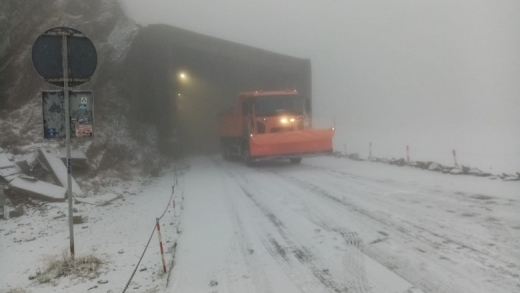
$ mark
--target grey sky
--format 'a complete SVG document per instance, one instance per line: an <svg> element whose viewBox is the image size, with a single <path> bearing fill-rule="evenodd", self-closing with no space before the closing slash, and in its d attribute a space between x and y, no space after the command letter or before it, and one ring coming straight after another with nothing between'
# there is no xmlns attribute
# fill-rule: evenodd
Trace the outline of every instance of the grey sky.
<svg viewBox="0 0 520 293"><path fill-rule="evenodd" d="M127 7L128 14L141 24L165 23L213 36L290 55L312 59L315 114L320 119L331 119L335 115L337 123L344 126L337 134L346 140L357 133L395 133L404 139L426 135L440 135L449 131L451 139L485 136L498 130L504 133L499 140L520 134L520 1L442 0L429 1L409 0L392 1L304 0L215 0L211 1L193 0L121 0ZM519 139L506 141L520 149Z"/></svg>

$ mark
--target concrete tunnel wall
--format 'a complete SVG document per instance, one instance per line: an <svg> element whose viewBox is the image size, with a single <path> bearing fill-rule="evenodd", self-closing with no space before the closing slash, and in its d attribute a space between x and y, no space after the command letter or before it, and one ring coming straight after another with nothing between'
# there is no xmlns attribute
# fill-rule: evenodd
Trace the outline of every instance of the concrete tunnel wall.
<svg viewBox="0 0 520 293"><path fill-rule="evenodd" d="M312 94L311 81L311 60L287 56L195 33L167 25L150 25L141 29L132 44L123 73L127 79L129 106L136 121L157 125L161 143L171 137L175 128L184 150L196 152L211 152L219 149L217 114L235 105L237 93L242 91L263 90L297 89L301 96L308 99L308 111L310 112ZM180 80L179 72L184 72L187 76L186 80ZM168 147L167 143L162 143L163 147Z"/></svg>

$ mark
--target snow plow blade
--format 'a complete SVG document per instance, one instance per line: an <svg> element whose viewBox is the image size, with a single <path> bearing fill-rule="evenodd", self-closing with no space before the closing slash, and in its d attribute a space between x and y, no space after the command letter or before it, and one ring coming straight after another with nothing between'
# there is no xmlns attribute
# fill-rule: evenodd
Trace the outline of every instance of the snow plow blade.
<svg viewBox="0 0 520 293"><path fill-rule="evenodd" d="M250 153L251 159L256 160L276 158L286 158L307 157L332 153L332 138L335 132L331 129L310 129L306 130L253 135L250 139Z"/></svg>

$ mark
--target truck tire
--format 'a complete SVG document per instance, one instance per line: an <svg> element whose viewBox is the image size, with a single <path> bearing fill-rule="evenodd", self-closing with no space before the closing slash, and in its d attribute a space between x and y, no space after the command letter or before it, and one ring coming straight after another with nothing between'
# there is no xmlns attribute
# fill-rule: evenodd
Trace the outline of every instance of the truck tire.
<svg viewBox="0 0 520 293"><path fill-rule="evenodd" d="M227 145L224 143L222 143L221 146L221 153L222 157L225 161L229 161L230 160L229 151Z"/></svg>
<svg viewBox="0 0 520 293"><path fill-rule="evenodd" d="M292 164L300 164L302 160L301 156L300 158L291 158L290 161Z"/></svg>
<svg viewBox="0 0 520 293"><path fill-rule="evenodd" d="M254 162L251 160L249 150L248 148L245 148L243 152L243 160L246 166L251 167L254 165Z"/></svg>

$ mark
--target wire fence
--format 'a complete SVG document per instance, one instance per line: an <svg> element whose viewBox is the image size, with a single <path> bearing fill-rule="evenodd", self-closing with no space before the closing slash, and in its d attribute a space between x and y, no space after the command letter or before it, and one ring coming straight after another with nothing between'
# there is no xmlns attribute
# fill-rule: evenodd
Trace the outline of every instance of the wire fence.
<svg viewBox="0 0 520 293"><path fill-rule="evenodd" d="M515 174L520 171L520 150L514 150L509 146L501 148L497 147L475 146L462 145L451 148L444 146L429 146L414 144L406 144L400 145L384 143L374 141L361 144L358 142L347 142L342 144L336 143L335 150L343 155L349 155L358 154L360 158L364 158L369 159L374 158L397 159L404 158L411 161L436 162L447 166L458 165L463 165L472 168L477 168L483 171L496 174L507 173ZM456 152L456 159L454 153L454 152Z"/></svg>
<svg viewBox="0 0 520 293"><path fill-rule="evenodd" d="M159 226L159 221L164 217L170 206L172 206L172 202L174 199L175 188L178 184L178 176L177 171L179 171L181 175L185 173L185 171L189 169L189 165L179 169L175 169L174 176L174 185L172 185L172 190L170 198L167 203L163 212L160 217L156 218L156 224L154 224L152 231L145 247L138 262L135 267L131 275L122 292L125 293L129 286L141 262L144 257L154 235ZM161 244L162 247L162 241ZM175 210L174 213L175 215Z"/></svg>

